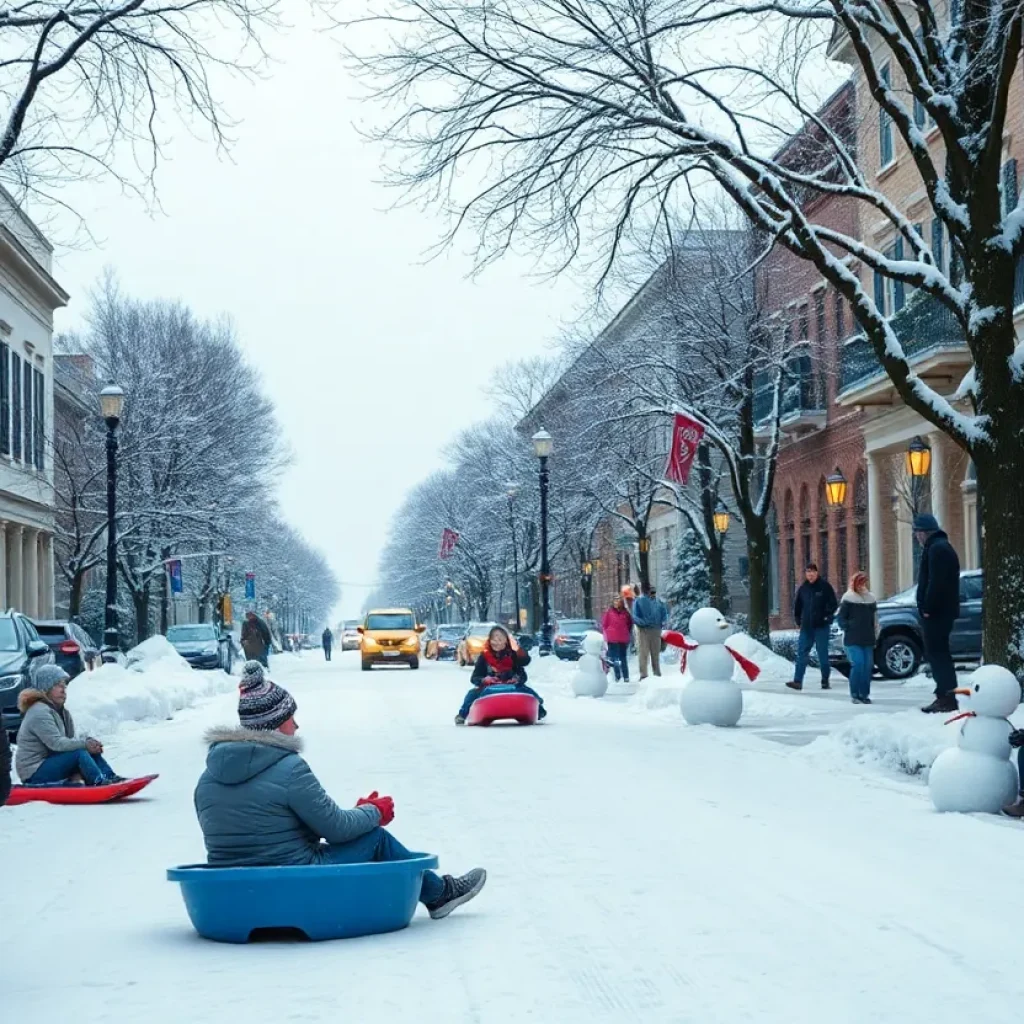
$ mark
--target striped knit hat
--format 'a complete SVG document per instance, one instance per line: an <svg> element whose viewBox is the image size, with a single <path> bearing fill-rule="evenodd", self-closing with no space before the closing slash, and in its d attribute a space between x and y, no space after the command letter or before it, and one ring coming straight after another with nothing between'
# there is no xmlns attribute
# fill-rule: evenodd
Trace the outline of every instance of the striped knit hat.
<svg viewBox="0 0 1024 1024"><path fill-rule="evenodd" d="M241 726L248 729L266 731L274 731L295 714L298 706L290 693L265 677L263 666L257 661L250 661L245 664L240 689L238 712Z"/></svg>

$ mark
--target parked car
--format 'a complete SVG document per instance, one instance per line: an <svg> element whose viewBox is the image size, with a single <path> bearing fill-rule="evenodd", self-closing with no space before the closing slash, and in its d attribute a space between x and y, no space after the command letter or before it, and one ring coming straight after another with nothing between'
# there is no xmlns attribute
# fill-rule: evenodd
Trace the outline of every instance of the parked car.
<svg viewBox="0 0 1024 1024"><path fill-rule="evenodd" d="M574 661L580 659L582 640L587 632L601 632L600 627L594 619L566 619L556 623L552 645L552 652L561 660L569 660Z"/></svg>
<svg viewBox="0 0 1024 1024"><path fill-rule="evenodd" d="M195 669L223 669L226 673L231 671L233 660L233 648L230 636L211 624L198 623L172 626L167 630L167 639L181 656Z"/></svg>
<svg viewBox="0 0 1024 1024"><path fill-rule="evenodd" d="M342 625L340 642L342 651L354 650L358 650L360 646L360 637L359 626L360 624L358 620L345 620Z"/></svg>
<svg viewBox="0 0 1024 1024"><path fill-rule="evenodd" d="M100 667L102 660L99 648L90 635L80 626L74 623L65 621L34 621L34 625L41 639L48 644L54 655L56 663L67 672L72 679L81 674Z"/></svg>
<svg viewBox="0 0 1024 1024"><path fill-rule="evenodd" d="M8 612L0 616L0 722L13 742L21 721L21 714L18 708L18 698L24 689L31 688L34 675L42 665L55 663L54 655L48 644L42 640L31 621L19 613Z"/></svg>
<svg viewBox="0 0 1024 1024"><path fill-rule="evenodd" d="M924 657L923 631L917 606L916 586L878 604L879 637L875 653L876 668L884 676L891 679L907 679L918 673ZM982 619L983 575L981 569L961 572L960 583L961 616L955 621L950 641L954 662L965 664L980 662L982 655ZM829 661L841 671L847 671L848 661L842 642L842 633L836 624L832 630Z"/></svg>
<svg viewBox="0 0 1024 1024"><path fill-rule="evenodd" d="M404 663L412 670L419 669L420 634L425 631L425 626L417 624L414 614L410 609L393 608L368 611L363 625L359 627L361 638L360 650L362 671L370 671L374 665Z"/></svg>
<svg viewBox="0 0 1024 1024"><path fill-rule="evenodd" d="M431 660L455 660L459 644L465 633L467 627L462 623L455 624L442 624L435 627L426 638L425 649L425 657Z"/></svg>

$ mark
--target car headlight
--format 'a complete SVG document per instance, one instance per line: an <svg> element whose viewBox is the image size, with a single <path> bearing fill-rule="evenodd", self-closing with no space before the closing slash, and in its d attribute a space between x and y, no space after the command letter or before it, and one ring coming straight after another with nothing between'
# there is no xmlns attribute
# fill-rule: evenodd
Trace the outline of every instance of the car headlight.
<svg viewBox="0 0 1024 1024"><path fill-rule="evenodd" d="M362 638L362 645L371 650L379 647L379 645L375 639L369 636L364 635Z"/></svg>
<svg viewBox="0 0 1024 1024"><path fill-rule="evenodd" d="M22 684L23 678L20 674L15 674L13 675L6 675L0 676L0 690L13 688Z"/></svg>
<svg viewBox="0 0 1024 1024"><path fill-rule="evenodd" d="M402 646L411 647L419 647L419 639L416 635L411 637L409 637L402 641Z"/></svg>

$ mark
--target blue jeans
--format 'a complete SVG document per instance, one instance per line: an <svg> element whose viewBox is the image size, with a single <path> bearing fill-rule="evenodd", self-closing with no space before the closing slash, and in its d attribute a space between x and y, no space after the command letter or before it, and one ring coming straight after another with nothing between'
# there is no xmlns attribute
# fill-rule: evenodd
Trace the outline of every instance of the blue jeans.
<svg viewBox="0 0 1024 1024"><path fill-rule="evenodd" d="M794 682L802 684L807 666L809 654L812 648L816 648L823 685L829 681L830 673L829 651L830 631L830 626L824 626L809 630L801 629L799 639L794 678Z"/></svg>
<svg viewBox="0 0 1024 1024"><path fill-rule="evenodd" d="M323 851L322 863L343 864L396 861L410 859L412 854L383 827L378 827L358 838L342 844L328 845ZM420 902L428 905L436 903L443 893L444 883L440 876L429 870L424 873L420 896Z"/></svg>
<svg viewBox="0 0 1024 1024"><path fill-rule="evenodd" d="M49 755L27 782L31 785L64 782L76 773L80 773L87 784L93 784L101 779L109 778L115 775L113 770L101 755L92 755L84 749Z"/></svg>
<svg viewBox="0 0 1024 1024"><path fill-rule="evenodd" d="M870 696L870 687L874 663L874 648L869 646L847 646L846 650L850 663L850 673L849 677L850 693L852 698L866 698Z"/></svg>
<svg viewBox="0 0 1024 1024"><path fill-rule="evenodd" d="M466 695L459 712L459 717L466 718L472 705L476 699L487 694L489 688L473 688ZM516 691L528 694L536 698L539 703L539 718L544 718L547 713L543 704L543 700L538 693L524 684L503 684L501 686L514 685Z"/></svg>
<svg viewBox="0 0 1024 1024"><path fill-rule="evenodd" d="M615 673L616 681L624 680L629 681L628 653L629 647L629 642L619 643L608 642L608 660L611 664Z"/></svg>

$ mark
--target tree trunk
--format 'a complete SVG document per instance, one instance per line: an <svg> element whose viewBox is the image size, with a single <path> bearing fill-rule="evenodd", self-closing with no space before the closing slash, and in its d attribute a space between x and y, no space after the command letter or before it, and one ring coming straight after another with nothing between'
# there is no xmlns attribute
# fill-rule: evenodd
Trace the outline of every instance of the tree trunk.
<svg viewBox="0 0 1024 1024"><path fill-rule="evenodd" d="M725 579L724 552L721 544L713 542L707 552L710 581L710 604L724 614L728 613L730 606L730 600Z"/></svg>
<svg viewBox="0 0 1024 1024"><path fill-rule="evenodd" d="M80 615L83 595L86 572L77 569L72 578L69 593L69 618L74 619Z"/></svg>
<svg viewBox="0 0 1024 1024"><path fill-rule="evenodd" d="M581 588L583 595L583 617L587 619L593 619L593 579L592 575L581 574Z"/></svg>
<svg viewBox="0 0 1024 1024"><path fill-rule="evenodd" d="M150 583L148 579L142 589L137 591L133 590L132 595L136 621L136 644L141 643L150 637Z"/></svg>
<svg viewBox="0 0 1024 1024"><path fill-rule="evenodd" d="M636 530L639 543L638 562L641 590L646 591L650 584L650 558L649 543L645 527L638 526Z"/></svg>
<svg viewBox="0 0 1024 1024"><path fill-rule="evenodd" d="M768 644L770 639L771 586L768 565L770 549L766 518L751 514L745 521L747 536L747 551L749 562L749 576L750 608L748 620L748 633L762 643Z"/></svg>

